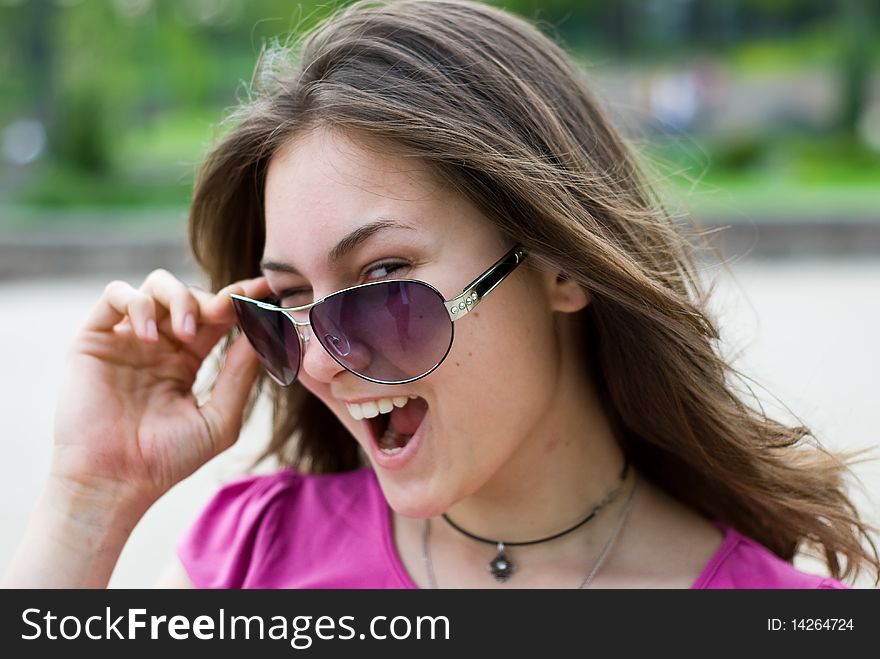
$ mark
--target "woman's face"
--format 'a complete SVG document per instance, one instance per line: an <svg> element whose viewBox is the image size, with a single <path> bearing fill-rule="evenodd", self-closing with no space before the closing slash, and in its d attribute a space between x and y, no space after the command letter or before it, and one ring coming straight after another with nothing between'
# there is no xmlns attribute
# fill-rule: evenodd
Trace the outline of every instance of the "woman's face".
<svg viewBox="0 0 880 659"><path fill-rule="evenodd" d="M298 380L332 410L369 456L389 504L400 514L415 517L435 516L511 470L523 470L546 449L529 441L553 398L560 368L553 311L547 294L550 278L525 262L486 297L475 310L454 324L454 342L443 364L424 378L402 385L382 385L363 380L341 367L315 339L307 342ZM410 158L367 150L339 133L321 129L297 136L273 157L268 170L265 192L266 241L264 260L288 265L295 273L266 267L268 282L283 306L301 305L350 285L384 279L411 278L429 282L449 300L512 247L470 202L438 185L422 164ZM412 396L422 397L428 406L414 448L403 465L382 464L367 420L354 419L346 401ZM327 258L339 241L356 229L380 219L406 226L378 230L331 266Z"/></svg>

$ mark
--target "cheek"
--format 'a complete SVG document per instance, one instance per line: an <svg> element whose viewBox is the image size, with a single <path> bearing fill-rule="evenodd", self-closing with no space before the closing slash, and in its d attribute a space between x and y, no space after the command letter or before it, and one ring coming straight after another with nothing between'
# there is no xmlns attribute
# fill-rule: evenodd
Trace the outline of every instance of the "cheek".
<svg viewBox="0 0 880 659"><path fill-rule="evenodd" d="M472 428L477 424L501 424L507 427L534 414L552 390L556 372L555 339L552 329L542 317L525 318L512 314L496 315L475 311L457 324L453 346L442 368L442 390L456 394L446 399L455 402L456 410L449 410L462 419L469 419L458 425ZM441 399L446 397L438 390Z"/></svg>
<svg viewBox="0 0 880 659"><path fill-rule="evenodd" d="M298 375L298 382L304 386L308 391L322 400L326 404L330 397L330 389L329 384L316 380L310 377L305 369L301 368Z"/></svg>
<svg viewBox="0 0 880 659"><path fill-rule="evenodd" d="M449 357L458 369L479 370L484 378L500 379L508 385L513 386L522 381L522 374L533 373L540 367L545 367L553 357L556 347L552 312L525 313L523 309L542 309L541 305L535 303L529 289L517 285L506 290L498 289L494 294L499 296L494 300L487 299L485 304L455 324L455 337ZM518 376L513 382L507 376Z"/></svg>
<svg viewBox="0 0 880 659"><path fill-rule="evenodd" d="M477 317L475 312L457 324L455 339L447 361L436 374L440 376L432 385L439 407L436 431L443 440L439 454L450 461L447 468L471 485L461 485L467 490L475 483L481 482L503 464L521 447L546 410L554 391L553 374L547 354L536 353L535 347L547 342L544 330L532 324L489 323L489 312Z"/></svg>

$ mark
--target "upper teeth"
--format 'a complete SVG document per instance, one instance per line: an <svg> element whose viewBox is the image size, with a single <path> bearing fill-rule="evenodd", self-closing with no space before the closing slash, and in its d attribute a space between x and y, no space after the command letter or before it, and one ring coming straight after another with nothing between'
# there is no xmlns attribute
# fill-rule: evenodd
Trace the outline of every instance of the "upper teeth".
<svg viewBox="0 0 880 659"><path fill-rule="evenodd" d="M389 398L381 398L360 403L346 403L349 412L355 420L360 420L366 418L372 418L381 413L388 413L392 411L393 407L402 407L406 405L409 399L418 397L414 395L409 395L409 397L404 396Z"/></svg>

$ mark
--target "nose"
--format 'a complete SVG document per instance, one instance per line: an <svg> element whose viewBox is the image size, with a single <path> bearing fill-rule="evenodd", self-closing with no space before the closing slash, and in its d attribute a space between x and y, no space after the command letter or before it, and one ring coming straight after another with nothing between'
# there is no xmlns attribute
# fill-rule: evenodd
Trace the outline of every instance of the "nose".
<svg viewBox="0 0 880 659"><path fill-rule="evenodd" d="M329 384L340 371L345 370L341 365L330 356L325 348L316 341L312 335L313 331L311 326L300 327L303 344L302 368L312 379Z"/></svg>
<svg viewBox="0 0 880 659"><path fill-rule="evenodd" d="M363 373L369 364L370 360L364 346L356 340L351 340L346 334L323 328L324 334L319 341L313 334L317 329L311 326L302 327L303 349L302 368L308 375L316 380L329 383L340 371L349 370L340 364L341 362L355 371Z"/></svg>

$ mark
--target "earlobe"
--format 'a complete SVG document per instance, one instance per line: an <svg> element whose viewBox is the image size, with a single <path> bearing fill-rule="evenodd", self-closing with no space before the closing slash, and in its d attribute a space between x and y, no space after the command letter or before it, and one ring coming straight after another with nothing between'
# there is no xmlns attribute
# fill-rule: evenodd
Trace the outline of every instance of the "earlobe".
<svg viewBox="0 0 880 659"><path fill-rule="evenodd" d="M569 313L579 311L584 308L589 304L591 299L589 293L577 282L569 278L563 273L558 273L553 289L552 298L552 307L554 311L568 312Z"/></svg>

